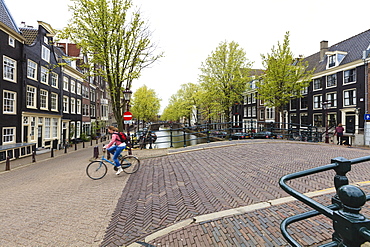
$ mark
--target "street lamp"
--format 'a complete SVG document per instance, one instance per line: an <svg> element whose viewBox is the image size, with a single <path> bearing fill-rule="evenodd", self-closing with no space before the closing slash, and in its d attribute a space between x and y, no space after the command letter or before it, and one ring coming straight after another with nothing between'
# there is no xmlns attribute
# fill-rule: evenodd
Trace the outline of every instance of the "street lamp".
<svg viewBox="0 0 370 247"><path fill-rule="evenodd" d="M123 91L124 101L125 102L124 106L127 112L129 111L129 103L131 99L132 93L132 91L128 88L127 88ZM131 146L130 135L129 124L126 125L126 126L128 142L127 143L129 149L128 150L128 154L131 155L132 155ZM124 127L125 126L125 122L123 122Z"/></svg>
<svg viewBox="0 0 370 247"><path fill-rule="evenodd" d="M328 101L323 101L322 104L322 108L324 109L325 113L325 129L326 127L325 136L325 143L329 143L328 125L328 107L329 107L331 103Z"/></svg>

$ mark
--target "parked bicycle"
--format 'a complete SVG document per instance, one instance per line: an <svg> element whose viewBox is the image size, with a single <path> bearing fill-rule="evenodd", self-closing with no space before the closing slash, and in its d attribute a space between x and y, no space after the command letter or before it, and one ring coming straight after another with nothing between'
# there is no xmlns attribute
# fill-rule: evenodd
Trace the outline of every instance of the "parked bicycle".
<svg viewBox="0 0 370 247"><path fill-rule="evenodd" d="M91 179L96 180L103 178L106 174L108 170L108 168L105 162L107 162L111 164L116 171L116 169L115 164L111 161L105 158L103 153L103 155L101 159L102 160L96 160L89 163L86 169L87 176L91 178ZM126 174L132 174L139 170L140 164L140 160L136 157L132 155L123 155L125 156L120 155L119 157L120 161L120 164ZM103 149L104 154L107 150Z"/></svg>

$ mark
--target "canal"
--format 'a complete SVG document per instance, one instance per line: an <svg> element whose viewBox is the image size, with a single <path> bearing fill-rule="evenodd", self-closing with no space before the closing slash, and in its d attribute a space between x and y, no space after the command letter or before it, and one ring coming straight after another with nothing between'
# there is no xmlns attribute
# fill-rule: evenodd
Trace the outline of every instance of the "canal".
<svg viewBox="0 0 370 247"><path fill-rule="evenodd" d="M196 135L189 133L185 132L185 136L184 131L180 131L176 130L177 131L172 131L172 144L173 148L184 147L184 135L185 137L185 145L188 146L199 144L208 142L207 141L207 139L204 135L204 137L197 137ZM170 129L168 129L160 128L159 131L155 131L156 136L157 134L157 139L155 143L154 148L169 148L171 145L171 133Z"/></svg>

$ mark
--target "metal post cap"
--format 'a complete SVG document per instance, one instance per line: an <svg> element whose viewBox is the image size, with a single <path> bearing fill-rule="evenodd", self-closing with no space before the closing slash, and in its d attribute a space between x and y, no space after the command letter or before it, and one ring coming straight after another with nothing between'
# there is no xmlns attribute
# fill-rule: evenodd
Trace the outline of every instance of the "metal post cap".
<svg viewBox="0 0 370 247"><path fill-rule="evenodd" d="M338 191L338 195L342 203L344 208L347 209L351 210L360 211L362 206L366 203L366 196L364 192L359 188L355 186L351 185L345 185L340 187Z"/></svg>

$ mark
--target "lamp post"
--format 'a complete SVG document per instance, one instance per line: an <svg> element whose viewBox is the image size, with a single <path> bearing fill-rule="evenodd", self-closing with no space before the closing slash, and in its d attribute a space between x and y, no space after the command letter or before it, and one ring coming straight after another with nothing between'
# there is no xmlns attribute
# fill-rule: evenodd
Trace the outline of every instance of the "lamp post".
<svg viewBox="0 0 370 247"><path fill-rule="evenodd" d="M323 101L322 104L322 106L325 112L325 130L326 128L325 135L325 143L329 143L328 125L328 108L331 103L328 101Z"/></svg>
<svg viewBox="0 0 370 247"><path fill-rule="evenodd" d="M126 112L130 111L129 110L129 103L131 99L132 93L132 91L128 88L127 88L123 91L124 99L124 103L125 101L124 107L126 108ZM127 132L127 136L128 140L127 144L129 149L128 150L128 154L131 155L132 155L131 147L130 132L129 128L129 124L126 125L124 121L123 123L123 127L124 125Z"/></svg>

